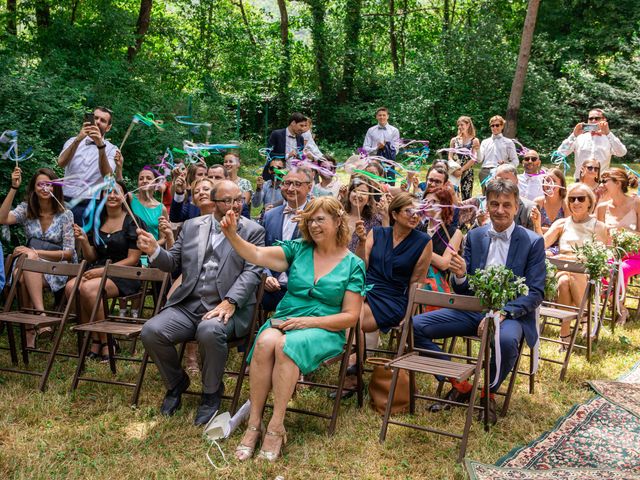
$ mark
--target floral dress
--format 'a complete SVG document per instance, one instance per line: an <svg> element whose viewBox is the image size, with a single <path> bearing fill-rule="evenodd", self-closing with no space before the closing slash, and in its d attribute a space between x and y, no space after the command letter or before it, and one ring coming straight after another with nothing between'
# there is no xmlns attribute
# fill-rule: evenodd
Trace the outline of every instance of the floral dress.
<svg viewBox="0 0 640 480"><path fill-rule="evenodd" d="M460 176L460 190L462 201L471 198L472 194L474 180L473 179L473 168L469 168ZM454 137L454 148L466 148L472 151L474 138L471 139L468 144L463 144L459 137ZM470 160L470 156L454 154L453 159L462 167Z"/></svg>
<svg viewBox="0 0 640 480"><path fill-rule="evenodd" d="M27 218L27 203L22 201L11 213L16 217L16 223L23 225L28 242L32 238L34 238L60 245L63 250L71 250L73 253L73 261L76 262L75 244L75 240L73 232L73 213L69 210L54 215L52 222L46 232L43 233L39 218ZM51 275L45 274L45 279L52 291L56 292L63 288L67 282L67 277L56 275Z"/></svg>

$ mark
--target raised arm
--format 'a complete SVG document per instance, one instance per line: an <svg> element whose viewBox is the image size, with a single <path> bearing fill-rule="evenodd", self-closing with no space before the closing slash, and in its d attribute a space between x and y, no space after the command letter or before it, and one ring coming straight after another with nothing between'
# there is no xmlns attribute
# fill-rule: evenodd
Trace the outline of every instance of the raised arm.
<svg viewBox="0 0 640 480"><path fill-rule="evenodd" d="M16 223L16 217L11 212L11 208L17 191L21 183L21 170L19 167L15 167L11 176L11 186L0 208L0 224L8 225L12 225Z"/></svg>
<svg viewBox="0 0 640 480"><path fill-rule="evenodd" d="M260 247L246 241L239 236L237 232L237 215L230 209L220 223L222 232L228 240L236 252L243 258L250 263L264 267L274 271L283 272L288 270L289 266L282 248L277 246L267 247Z"/></svg>

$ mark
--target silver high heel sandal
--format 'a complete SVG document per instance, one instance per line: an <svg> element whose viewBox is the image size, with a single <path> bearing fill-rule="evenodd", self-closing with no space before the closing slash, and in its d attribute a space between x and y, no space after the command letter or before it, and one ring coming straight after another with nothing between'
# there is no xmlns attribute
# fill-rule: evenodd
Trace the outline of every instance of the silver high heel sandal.
<svg viewBox="0 0 640 480"><path fill-rule="evenodd" d="M287 442L287 434L286 430L282 432L276 432L267 430L266 436L270 436L281 437L282 441L278 450L274 452L261 449L257 457L259 459L263 459L273 463L282 455L282 452Z"/></svg>
<svg viewBox="0 0 640 480"><path fill-rule="evenodd" d="M256 432L260 432L260 435L253 446L248 446L241 443L237 447L235 453L236 458L240 461L245 461L249 459L253 456L256 446L261 439L265 433L265 427L263 423L261 423L259 428L254 426L248 426L246 431Z"/></svg>

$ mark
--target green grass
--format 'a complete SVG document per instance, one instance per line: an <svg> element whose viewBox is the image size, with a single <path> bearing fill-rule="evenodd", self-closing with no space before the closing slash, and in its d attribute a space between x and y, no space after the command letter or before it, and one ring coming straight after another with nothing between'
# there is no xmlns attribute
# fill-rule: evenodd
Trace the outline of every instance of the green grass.
<svg viewBox="0 0 640 480"><path fill-rule="evenodd" d="M60 358L55 363L46 393L36 391L36 378L0 372L0 478L205 478L218 476L204 457L208 446L192 422L199 397L185 396L182 409L171 419L160 417L158 410L164 391L155 366L149 365L138 409L129 407L130 390L115 386L81 383L76 393L68 393L76 360ZM391 426L384 446L377 442L382 419L368 407L358 409L353 398L343 403L335 436L326 436L326 421L291 413L287 415L286 424L290 437L284 458L274 465L253 462L240 464L233 461L219 476L231 479L270 478L281 475L287 479L398 478L464 478L463 468L456 461L458 442L451 439ZM574 354L566 381L560 383L558 366L542 363L534 395L527 394L527 378L519 378L509 414L487 433L474 421L467 456L490 464L518 445L527 443L548 429L573 405L594 395L583 383L588 379L613 378L630 369L640 356L640 326L633 324L612 336L607 328L589 364L582 353ZM419 402L417 422L445 429L454 421L461 425L463 410L433 415L424 412L425 404ZM329 409L330 405L324 391L308 388L298 392L291 405ZM241 435L239 431L221 445L230 459ZM109 376L108 366L89 362L89 374ZM124 367L117 377L133 379L137 366ZM543 354L558 357L555 344L543 345ZM425 377L419 379L420 388L433 387L435 382ZM8 352L0 350L0 365L9 365ZM317 373L317 378L325 379L336 375L333 371ZM65 348L73 348L73 335L66 335ZM42 356L34 356L33 367L43 366ZM227 378L227 392L233 387L234 380ZM233 353L230 361L237 365L238 355ZM630 345L619 339L624 334Z"/></svg>

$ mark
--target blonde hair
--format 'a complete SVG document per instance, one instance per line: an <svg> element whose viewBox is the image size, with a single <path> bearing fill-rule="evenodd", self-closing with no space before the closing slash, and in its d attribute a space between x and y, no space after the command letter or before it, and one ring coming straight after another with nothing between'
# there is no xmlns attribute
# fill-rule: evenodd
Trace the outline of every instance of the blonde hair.
<svg viewBox="0 0 640 480"><path fill-rule="evenodd" d="M345 211L339 201L331 196L323 196L311 200L300 215L298 226L301 236L305 241L315 245L315 244L309 232L309 220L317 211L322 210L339 222L336 234L336 242L338 246L346 247L351 237Z"/></svg>
<svg viewBox="0 0 640 480"><path fill-rule="evenodd" d="M505 124L505 121L503 117L499 115L496 115L490 118L489 123L490 124L497 121L498 122L503 125Z"/></svg>
<svg viewBox="0 0 640 480"><path fill-rule="evenodd" d="M601 180L604 180L608 178L612 179L620 184L621 191L626 194L628 191L629 187L634 188L638 187L638 178L632 172L627 172L621 168L616 167L612 167L604 171L601 175Z"/></svg>
<svg viewBox="0 0 640 480"><path fill-rule="evenodd" d="M468 131L470 135L474 138L476 137L476 130L472 120L471 117L467 116L460 116L457 121L456 124L460 123L461 122L467 123L469 124Z"/></svg>
<svg viewBox="0 0 640 480"><path fill-rule="evenodd" d="M573 184L568 187L567 192L566 201L567 211L572 212L571 206L571 202L569 200L569 196L578 189L582 193L584 193L589 200L590 203L589 208L590 215L595 209L597 201L596 197L592 189L585 184L579 182Z"/></svg>
<svg viewBox="0 0 640 480"><path fill-rule="evenodd" d="M206 181L206 182L210 183L213 189L214 183L210 178L206 177L201 177L194 180L191 184L191 191L193 192L197 186L201 183Z"/></svg>

